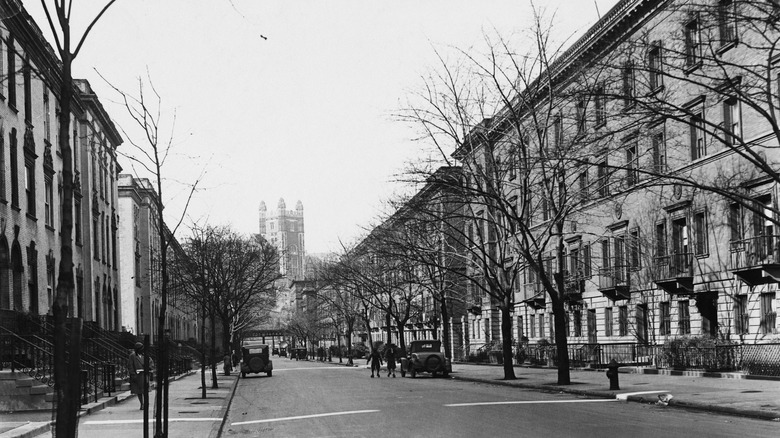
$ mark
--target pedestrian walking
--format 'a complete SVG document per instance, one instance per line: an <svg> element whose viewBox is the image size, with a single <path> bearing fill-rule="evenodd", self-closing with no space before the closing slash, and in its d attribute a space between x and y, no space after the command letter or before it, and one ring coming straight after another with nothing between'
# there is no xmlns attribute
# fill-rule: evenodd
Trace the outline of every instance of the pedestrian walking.
<svg viewBox="0 0 780 438"><path fill-rule="evenodd" d="M140 403L140 409L144 410L144 403L145 399L148 395L145 391L150 377L151 371L154 368L153 361L149 358L150 367L148 371L144 369L144 346L140 342L135 344L133 352L129 355L127 367L130 375L130 386L131 394L137 395Z"/></svg>
<svg viewBox="0 0 780 438"><path fill-rule="evenodd" d="M371 365L371 373L372 371L371 378L375 377L374 376L375 370L377 377L381 377L380 373L380 369L382 362L381 356L379 352L374 348L368 358L368 361Z"/></svg>
<svg viewBox="0 0 780 438"><path fill-rule="evenodd" d="M232 360L230 355L226 353L223 359L224 364L223 367L224 375L229 376L232 371Z"/></svg>
<svg viewBox="0 0 780 438"><path fill-rule="evenodd" d="M393 344L389 344L385 351L385 359L387 364L388 374L389 378L392 372L392 378L395 378L396 362L395 358L396 352L395 348Z"/></svg>

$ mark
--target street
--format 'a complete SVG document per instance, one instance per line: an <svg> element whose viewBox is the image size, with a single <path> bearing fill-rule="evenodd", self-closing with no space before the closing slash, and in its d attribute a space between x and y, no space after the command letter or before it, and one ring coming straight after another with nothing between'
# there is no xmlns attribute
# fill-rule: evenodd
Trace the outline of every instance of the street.
<svg viewBox="0 0 780 438"><path fill-rule="evenodd" d="M250 375L240 380L221 436L331 437L394 436L455 436L604 437L613 436L652 437L696 436L719 437L776 437L777 424L772 422L672 409L606 399L590 399L569 394L553 394L479 383L463 382L424 375L416 378L388 378L384 370L381 378L371 378L364 361L355 362L360 366L352 368L338 365L274 357L274 376Z"/></svg>

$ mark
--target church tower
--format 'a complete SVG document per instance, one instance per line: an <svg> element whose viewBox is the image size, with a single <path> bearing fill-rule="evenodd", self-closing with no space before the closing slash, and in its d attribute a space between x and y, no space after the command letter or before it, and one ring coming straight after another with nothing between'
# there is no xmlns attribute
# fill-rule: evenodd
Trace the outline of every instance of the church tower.
<svg viewBox="0 0 780 438"><path fill-rule="evenodd" d="M302 202L298 199L295 210L287 210L284 199L280 198L275 211L268 212L265 203L261 202L259 209L259 229L262 236L280 251L280 272L289 278L295 280L303 280L305 273L305 250L304 227L304 210Z"/></svg>

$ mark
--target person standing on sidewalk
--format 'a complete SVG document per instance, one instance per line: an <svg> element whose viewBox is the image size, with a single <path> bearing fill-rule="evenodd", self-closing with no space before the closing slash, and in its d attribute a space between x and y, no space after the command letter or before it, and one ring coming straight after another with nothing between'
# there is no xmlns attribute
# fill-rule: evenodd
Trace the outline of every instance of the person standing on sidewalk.
<svg viewBox="0 0 780 438"><path fill-rule="evenodd" d="M396 352L395 348L393 344L389 344L385 350L385 359L387 364L388 374L389 378L392 372L392 378L395 378L396 361L395 358Z"/></svg>
<svg viewBox="0 0 780 438"><path fill-rule="evenodd" d="M136 394L140 402L140 409L144 410L144 400L147 395L144 390L146 382L150 378L144 367L144 355L143 346L140 342L135 344L134 350L129 356L127 366L130 377L130 386L131 394ZM152 361L149 357L150 371L154 366Z"/></svg>
<svg viewBox="0 0 780 438"><path fill-rule="evenodd" d="M375 370L377 377L380 377L380 369L382 362L381 356L377 349L374 348L368 358L368 361L371 365L371 379L374 375Z"/></svg>

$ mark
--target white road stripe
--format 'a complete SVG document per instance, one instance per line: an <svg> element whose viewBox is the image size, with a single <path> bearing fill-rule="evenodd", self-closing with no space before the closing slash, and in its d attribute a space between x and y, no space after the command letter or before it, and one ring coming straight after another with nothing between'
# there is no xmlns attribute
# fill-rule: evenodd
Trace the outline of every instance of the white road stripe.
<svg viewBox="0 0 780 438"><path fill-rule="evenodd" d="M232 423L231 426L235 426L253 424L274 422L283 421L293 420L314 418L331 416L344 415L356 414L369 413L379 412L379 410L362 410L360 411L350 411L329 413L308 415L291 417L286 417L280 418L259 420L239 422Z"/></svg>
<svg viewBox="0 0 780 438"><path fill-rule="evenodd" d="M115 420L85 421L80 424L88 425L99 425L122 424L143 424L143 419L128 419L126 420ZM168 421L171 422L209 422L222 421L222 418L169 418ZM155 419L153 418L149 418L149 423L154 423Z"/></svg>
<svg viewBox="0 0 780 438"><path fill-rule="evenodd" d="M282 369L282 368L275 369L272 371L277 372L289 371L300 370L311 370L334 369L346 369L344 370L354 369L353 367L337 366L331 366L327 367L310 367L290 368L286 368Z"/></svg>
<svg viewBox="0 0 780 438"><path fill-rule="evenodd" d="M459 403L457 404L445 404L444 407L453 407L476 406L496 405L519 404L541 404L564 403L582 403L605 402L613 402L617 399L575 399L573 400L552 400L530 401L512 401L490 402Z"/></svg>
<svg viewBox="0 0 780 438"><path fill-rule="evenodd" d="M660 390L658 391L647 391L637 392L627 393L617 394L616 397L617 400L626 400L630 396L636 395L651 394L655 394L670 393L670 391L666 390Z"/></svg>

